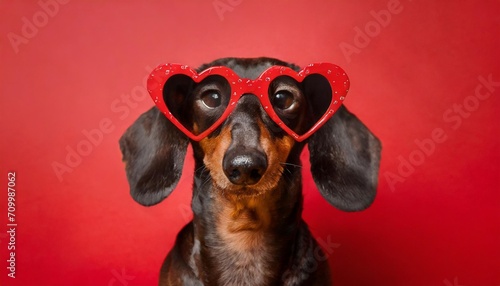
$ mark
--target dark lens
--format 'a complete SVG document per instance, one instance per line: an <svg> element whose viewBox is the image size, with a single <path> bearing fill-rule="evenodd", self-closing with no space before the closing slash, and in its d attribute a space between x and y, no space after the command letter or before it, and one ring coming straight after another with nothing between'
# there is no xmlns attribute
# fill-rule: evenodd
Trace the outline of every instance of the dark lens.
<svg viewBox="0 0 500 286"><path fill-rule="evenodd" d="M186 107L189 103L190 93L192 92L193 80L188 76L180 74L171 77L167 80L163 88L163 98L166 105L173 116L181 123L186 127L190 126L192 123L187 113L183 112Z"/></svg>

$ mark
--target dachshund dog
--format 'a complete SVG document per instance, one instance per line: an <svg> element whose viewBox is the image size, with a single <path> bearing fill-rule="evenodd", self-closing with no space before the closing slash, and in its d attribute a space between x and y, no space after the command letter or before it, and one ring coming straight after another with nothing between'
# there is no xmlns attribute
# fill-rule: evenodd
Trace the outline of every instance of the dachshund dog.
<svg viewBox="0 0 500 286"><path fill-rule="evenodd" d="M291 131L287 131L271 117L257 94L247 93L240 96L227 117L212 130L208 129L220 116L219 105L228 104L228 84L221 76L214 76L198 82L187 76L177 75L172 77L160 88L169 111L184 128L195 134L208 133L204 138L193 140L156 107L142 114L119 140L132 197L139 203L148 206L159 203L173 191L180 178L188 144L192 145L195 165L192 202L193 218L178 234L175 245L164 261L160 275L160 285L332 285L328 263L315 257L325 257L301 216L303 204L300 154L307 143L309 149L312 176L321 195L333 206L344 211L358 211L367 208L374 200L378 179L381 145L378 139L352 114L343 106L339 106L334 115L304 141L296 141L291 132L302 134L317 122L328 106L321 98L333 92L321 77L311 76L300 82L289 77L275 78L267 90L272 106ZM301 70L298 66L270 58L241 59L237 58L223 58L201 66L197 73L216 66L227 67L242 79L253 80L270 67L279 66L295 71Z"/></svg>

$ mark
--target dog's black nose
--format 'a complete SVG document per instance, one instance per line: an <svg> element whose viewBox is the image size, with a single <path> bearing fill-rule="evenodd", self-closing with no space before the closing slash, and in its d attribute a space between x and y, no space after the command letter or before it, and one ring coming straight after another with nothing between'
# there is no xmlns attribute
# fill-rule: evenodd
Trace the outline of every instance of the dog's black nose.
<svg viewBox="0 0 500 286"><path fill-rule="evenodd" d="M267 168L267 157L261 152L257 150L253 152L229 152L224 156L223 163L223 168L226 176L233 184L240 185L251 185L256 184L260 180Z"/></svg>

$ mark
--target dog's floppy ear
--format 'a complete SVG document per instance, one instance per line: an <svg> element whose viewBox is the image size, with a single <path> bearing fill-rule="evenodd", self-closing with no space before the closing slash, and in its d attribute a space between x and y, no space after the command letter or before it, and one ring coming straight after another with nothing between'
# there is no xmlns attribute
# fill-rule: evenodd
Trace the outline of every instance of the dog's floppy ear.
<svg viewBox="0 0 500 286"><path fill-rule="evenodd" d="M126 131L119 141L123 159L126 164L126 172L130 187L131 194L134 199L141 204L147 206L153 205L160 202L169 195L176 186L181 176L185 156L189 140L155 107L140 116Z"/></svg>
<svg viewBox="0 0 500 286"><path fill-rule="evenodd" d="M360 120L342 106L330 120L309 138L308 144L310 153L311 170L313 178L322 196L333 206L344 211L356 211L365 209L373 202L376 193L381 147L380 142Z"/></svg>

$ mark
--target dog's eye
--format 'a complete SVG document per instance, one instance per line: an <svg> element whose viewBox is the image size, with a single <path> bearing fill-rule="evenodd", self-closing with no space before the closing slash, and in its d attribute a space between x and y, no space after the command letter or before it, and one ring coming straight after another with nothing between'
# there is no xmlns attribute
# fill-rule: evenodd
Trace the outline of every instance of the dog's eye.
<svg viewBox="0 0 500 286"><path fill-rule="evenodd" d="M271 102L274 107L278 109L285 110L291 107L295 101L292 93L288 91L283 90L275 93L272 98Z"/></svg>
<svg viewBox="0 0 500 286"><path fill-rule="evenodd" d="M222 102L222 98L220 94L217 90L208 90L201 95L201 100L202 102L207 108L212 109L216 108L220 106Z"/></svg>

